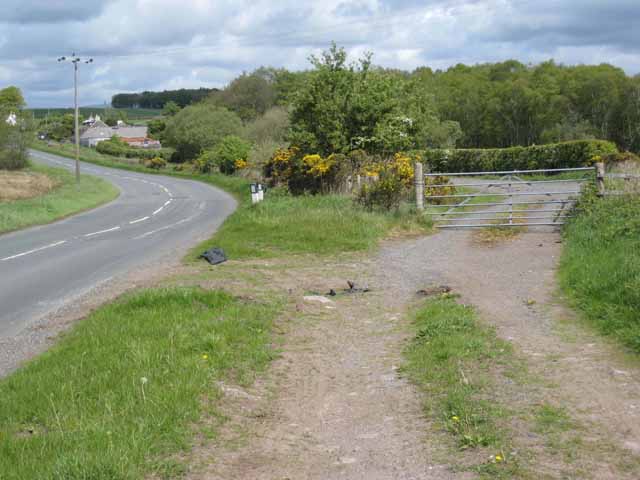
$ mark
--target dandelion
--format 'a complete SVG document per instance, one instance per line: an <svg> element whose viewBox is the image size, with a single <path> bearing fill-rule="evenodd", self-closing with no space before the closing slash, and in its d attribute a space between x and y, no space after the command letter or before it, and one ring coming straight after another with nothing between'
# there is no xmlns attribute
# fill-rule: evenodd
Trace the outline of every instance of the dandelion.
<svg viewBox="0 0 640 480"><path fill-rule="evenodd" d="M203 360L206 360L210 357L206 354L203 354L202 357Z"/></svg>
<svg viewBox="0 0 640 480"><path fill-rule="evenodd" d="M504 459L502 455L498 454L494 456L496 463L499 463L503 461Z"/></svg>
<svg viewBox="0 0 640 480"><path fill-rule="evenodd" d="M457 416L455 415L451 417L452 421L457 422L461 421L459 420L461 419Z"/></svg>

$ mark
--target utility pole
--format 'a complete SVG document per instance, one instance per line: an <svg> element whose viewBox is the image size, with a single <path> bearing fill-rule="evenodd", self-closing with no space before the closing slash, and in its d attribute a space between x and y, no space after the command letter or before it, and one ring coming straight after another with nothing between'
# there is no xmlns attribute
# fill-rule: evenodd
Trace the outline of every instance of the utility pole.
<svg viewBox="0 0 640 480"><path fill-rule="evenodd" d="M80 167L79 158L80 148L79 139L80 135L79 130L79 118L78 95L78 64L83 60L73 53L69 61L74 65L74 108L75 140L75 169L76 183L79 184L80 180ZM58 58L58 62L62 62L67 60L67 57L62 57ZM91 58L83 62L86 64L93 63L93 59Z"/></svg>

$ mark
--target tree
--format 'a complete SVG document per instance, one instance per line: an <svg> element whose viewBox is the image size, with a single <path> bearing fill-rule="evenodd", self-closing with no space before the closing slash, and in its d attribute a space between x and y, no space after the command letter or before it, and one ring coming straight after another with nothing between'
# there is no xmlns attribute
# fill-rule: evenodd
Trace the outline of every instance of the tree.
<svg viewBox="0 0 640 480"><path fill-rule="evenodd" d="M21 110L26 104L21 91L18 87L12 86L0 89L0 112L5 112Z"/></svg>
<svg viewBox="0 0 640 480"><path fill-rule="evenodd" d="M176 114L180 111L180 107L176 102L172 101L168 101L164 106L162 111L162 115L170 117L175 115Z"/></svg>
<svg viewBox="0 0 640 480"><path fill-rule="evenodd" d="M199 156L202 151L214 148L221 139L229 135L240 135L242 131L242 122L238 116L225 108L217 107L207 102L186 107L168 120L164 135L165 143L176 148L176 159L180 162L192 160Z"/></svg>
<svg viewBox="0 0 640 480"><path fill-rule="evenodd" d="M257 73L249 74L243 73L241 76L235 79L223 90L219 92L214 92L209 99L215 105L223 106L237 113L243 121L247 121L252 120L263 114L274 105L276 92L273 86L264 76Z"/></svg>

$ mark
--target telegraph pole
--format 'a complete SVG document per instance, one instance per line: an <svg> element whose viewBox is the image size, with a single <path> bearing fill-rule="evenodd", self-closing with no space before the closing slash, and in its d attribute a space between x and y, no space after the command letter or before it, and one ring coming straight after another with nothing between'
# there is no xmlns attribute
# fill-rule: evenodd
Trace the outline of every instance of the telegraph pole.
<svg viewBox="0 0 640 480"><path fill-rule="evenodd" d="M80 165L79 160L80 146L79 139L80 135L79 130L79 118L78 95L78 64L83 60L73 53L69 61L74 65L74 113L75 135L75 169L76 183L79 184L80 180ZM67 57L62 57L58 58L58 62L62 62L67 60ZM93 63L93 59L91 58L83 62L86 64Z"/></svg>

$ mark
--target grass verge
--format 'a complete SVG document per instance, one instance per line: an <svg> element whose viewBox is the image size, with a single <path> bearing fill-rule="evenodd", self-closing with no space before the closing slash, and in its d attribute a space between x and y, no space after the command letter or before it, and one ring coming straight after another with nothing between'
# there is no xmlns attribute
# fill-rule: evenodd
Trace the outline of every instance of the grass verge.
<svg viewBox="0 0 640 480"><path fill-rule="evenodd" d="M497 338L494 330L479 323L473 308L459 304L455 298L446 295L429 301L415 313L414 320L415 337L405 352L407 362L404 368L410 379L426 392L425 409L430 416L436 419L443 428L451 434L460 450L478 450L481 463L469 467L475 470L484 478L510 478L519 474L521 469L518 459L510 454L512 450L508 430L505 426L510 417L510 412L495 402L491 394L494 387L491 374L506 360L511 359L511 349L508 343Z"/></svg>
<svg viewBox="0 0 640 480"><path fill-rule="evenodd" d="M27 479L77 479L110 480L139 479L150 473L163 477L175 475L184 468L178 461L166 460L168 456L188 447L193 433L192 427L206 406L215 407L216 390L212 382L224 379L243 384L248 383L271 360L270 335L271 321L278 308L276 304L250 303L219 292L190 288L143 290L101 308L80 323L54 347L0 383L0 478L7 480Z"/></svg>
<svg viewBox="0 0 640 480"><path fill-rule="evenodd" d="M223 225L213 237L192 250L187 259L193 260L204 250L213 246L222 247L233 259L274 257L290 254L314 254L323 255L367 250L375 246L380 239L394 229L406 231L427 230L431 224L427 218L408 212L388 213L370 212L355 206L349 197L334 195L302 196L276 195L269 195L265 201L256 205L242 205Z"/></svg>
<svg viewBox="0 0 640 480"><path fill-rule="evenodd" d="M640 309L640 197L631 195L601 199L589 194L580 202L580 214L566 226L564 233L564 247L560 265L560 278L562 287L577 308L582 311L587 320L604 334L612 336L636 352L640 354L640 322L637 315Z"/></svg>
<svg viewBox="0 0 640 480"><path fill-rule="evenodd" d="M85 175L81 176L80 184L76 186L75 175L65 169L35 165L28 168L32 171L49 176L58 186L48 193L37 197L12 201L0 202L0 233L3 233L35 225L48 223L73 214L96 207L116 198L119 193L118 189L106 181L92 176Z"/></svg>

